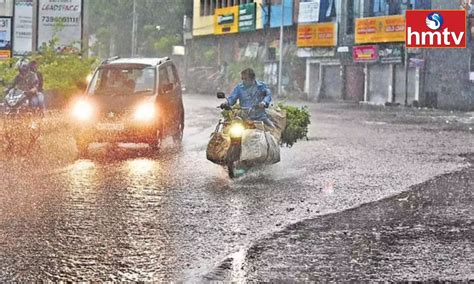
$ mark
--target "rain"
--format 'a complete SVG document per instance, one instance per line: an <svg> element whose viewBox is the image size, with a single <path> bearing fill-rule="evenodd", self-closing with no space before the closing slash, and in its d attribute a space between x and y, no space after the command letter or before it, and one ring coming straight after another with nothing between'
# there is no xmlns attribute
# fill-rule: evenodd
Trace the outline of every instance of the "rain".
<svg viewBox="0 0 474 284"><path fill-rule="evenodd" d="M462 11L471 25L471 2L451 4L440 1L404 1L346 0L292 1L257 1L217 0L199 1L138 0L6 1L0 4L0 21L7 20L10 30L0 28L0 56L0 78L6 91L2 92L0 130L0 282L66 281L75 282L107 281L172 282L236 282L455 281L468 282L474 280L474 214L474 100L469 69L472 51L471 31L467 30L466 48L405 48L405 42L375 39L357 31L370 21L401 23L404 35L410 12L438 11L450 25L447 9ZM211 141L217 136L228 143L222 160L210 159ZM23 37L19 14L29 16L30 39ZM319 39L302 37L305 29L329 32ZM249 142L250 133L259 133L263 142ZM262 155L263 159L241 160L244 155ZM228 130L237 123L243 126L243 132ZM283 129L274 114L286 117ZM254 103L249 112L243 113L248 102ZM232 105L232 96L239 96L239 103ZM259 120L268 117L273 126ZM271 141L278 147L271 152ZM39 64L36 71L30 62ZM440 20L430 14L427 19Z"/></svg>

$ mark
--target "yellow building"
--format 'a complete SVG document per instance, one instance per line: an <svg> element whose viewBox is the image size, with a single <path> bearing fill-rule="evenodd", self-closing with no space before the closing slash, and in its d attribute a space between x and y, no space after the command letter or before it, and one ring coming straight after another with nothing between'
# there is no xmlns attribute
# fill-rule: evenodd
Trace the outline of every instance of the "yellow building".
<svg viewBox="0 0 474 284"><path fill-rule="evenodd" d="M263 0L193 0L193 36L199 36L210 35L215 33L215 10L234 6L238 6L242 4L256 3L256 29L263 29L263 17L262 6Z"/></svg>

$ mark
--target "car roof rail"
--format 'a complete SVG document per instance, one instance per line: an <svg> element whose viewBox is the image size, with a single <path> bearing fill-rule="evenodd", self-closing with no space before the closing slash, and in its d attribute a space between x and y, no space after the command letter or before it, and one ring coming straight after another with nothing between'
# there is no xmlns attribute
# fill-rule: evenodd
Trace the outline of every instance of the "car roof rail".
<svg viewBox="0 0 474 284"><path fill-rule="evenodd" d="M116 60L120 58L120 56L113 56L115 57L111 57L102 61L101 64L101 65L104 64L108 63L112 61Z"/></svg>

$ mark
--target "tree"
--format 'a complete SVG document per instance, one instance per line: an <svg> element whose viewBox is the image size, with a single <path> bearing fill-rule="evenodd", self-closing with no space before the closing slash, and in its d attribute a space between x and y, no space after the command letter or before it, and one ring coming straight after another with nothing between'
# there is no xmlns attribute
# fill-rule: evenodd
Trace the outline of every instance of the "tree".
<svg viewBox="0 0 474 284"><path fill-rule="evenodd" d="M192 1L186 0L136 0L138 19L137 38L139 54L143 56L166 56L171 54L162 54L162 52L171 53L171 45L181 44L182 40L182 22L184 14L189 12ZM94 52L108 56L129 56L131 53L131 42L133 1L127 0L89 0L86 5L89 13L89 20L90 34L96 38L97 42L93 48ZM160 26L160 30L156 30L156 26Z"/></svg>

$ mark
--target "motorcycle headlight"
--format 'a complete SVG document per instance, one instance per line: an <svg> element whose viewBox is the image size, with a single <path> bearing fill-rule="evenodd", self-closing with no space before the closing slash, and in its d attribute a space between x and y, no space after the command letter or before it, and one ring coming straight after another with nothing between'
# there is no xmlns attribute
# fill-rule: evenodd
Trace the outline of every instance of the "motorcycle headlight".
<svg viewBox="0 0 474 284"><path fill-rule="evenodd" d="M91 104L89 102L81 100L81 101L76 102L72 110L72 115L77 119L81 121L86 121L92 118L93 112L93 108Z"/></svg>
<svg viewBox="0 0 474 284"><path fill-rule="evenodd" d="M138 121L149 121L155 118L156 113L156 109L154 104L152 103L145 103L138 106L134 113L134 118Z"/></svg>
<svg viewBox="0 0 474 284"><path fill-rule="evenodd" d="M231 125L229 130L229 134L231 138L241 138L245 129L244 125L240 123L235 123Z"/></svg>

